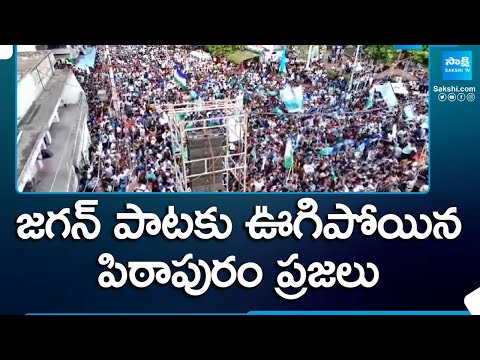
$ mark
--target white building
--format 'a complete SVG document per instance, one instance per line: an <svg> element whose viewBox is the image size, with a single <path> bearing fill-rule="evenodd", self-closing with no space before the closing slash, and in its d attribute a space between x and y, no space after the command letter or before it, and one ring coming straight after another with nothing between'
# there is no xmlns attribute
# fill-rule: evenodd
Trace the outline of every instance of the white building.
<svg viewBox="0 0 480 360"><path fill-rule="evenodd" d="M84 47L83 45L17 45L17 53L30 52L47 50L51 50L56 59L61 59L65 58L76 59L80 54Z"/></svg>
<svg viewBox="0 0 480 360"><path fill-rule="evenodd" d="M52 51L39 51L18 53L17 96L17 183L18 191L59 192L77 191L78 183L75 168L81 166L83 162L88 161L88 147L90 143L90 137L87 125L88 113L88 107L85 94L73 73L68 69L54 70L55 57ZM53 157L45 159L42 155L42 151L47 149L53 153Z"/></svg>
<svg viewBox="0 0 480 360"><path fill-rule="evenodd" d="M36 45L17 45L17 53L28 52L34 52L38 49L36 49Z"/></svg>
<svg viewBox="0 0 480 360"><path fill-rule="evenodd" d="M260 57L261 61L271 61L275 62L279 61L282 55L282 51L283 47L282 45L248 45L247 44L246 49L247 50L257 53L262 56Z"/></svg>

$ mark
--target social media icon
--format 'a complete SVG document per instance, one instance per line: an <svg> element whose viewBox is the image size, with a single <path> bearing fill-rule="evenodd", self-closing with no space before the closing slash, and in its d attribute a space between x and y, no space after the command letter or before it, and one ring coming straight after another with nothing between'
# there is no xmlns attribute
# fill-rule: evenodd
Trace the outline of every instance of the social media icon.
<svg viewBox="0 0 480 360"><path fill-rule="evenodd" d="M466 97L465 94L461 93L460 92L457 96L457 100L461 102L463 102L464 101Z"/></svg>
<svg viewBox="0 0 480 360"><path fill-rule="evenodd" d="M438 96L439 101L443 101L442 102L446 100L447 98L446 94L442 93L441 92Z"/></svg>
<svg viewBox="0 0 480 360"><path fill-rule="evenodd" d="M473 102L475 99L475 94L471 93L470 93L466 95L466 99L471 102Z"/></svg>
<svg viewBox="0 0 480 360"><path fill-rule="evenodd" d="M467 295L464 299L464 303L471 315L480 315L480 288L479 288Z"/></svg>
<svg viewBox="0 0 480 360"><path fill-rule="evenodd" d="M456 97L457 96L453 93L449 93L451 94L448 94L448 100L451 102L455 101Z"/></svg>

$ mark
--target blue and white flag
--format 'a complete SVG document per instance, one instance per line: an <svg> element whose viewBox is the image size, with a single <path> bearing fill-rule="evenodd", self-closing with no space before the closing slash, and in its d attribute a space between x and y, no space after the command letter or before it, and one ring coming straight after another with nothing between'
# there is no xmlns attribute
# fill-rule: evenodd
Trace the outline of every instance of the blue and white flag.
<svg viewBox="0 0 480 360"><path fill-rule="evenodd" d="M197 100L198 96L197 92L193 90L192 90L189 95L189 100Z"/></svg>
<svg viewBox="0 0 480 360"><path fill-rule="evenodd" d="M295 140L295 144L294 149L296 149L301 145L301 141L303 137L304 136L300 133L298 134L297 135L297 136Z"/></svg>
<svg viewBox="0 0 480 360"><path fill-rule="evenodd" d="M322 156L327 156L331 155L334 149L333 147L327 147L319 151L319 155Z"/></svg>
<svg viewBox="0 0 480 360"><path fill-rule="evenodd" d="M376 91L380 92L382 96L383 100L384 100L388 107L394 107L398 105L398 100L395 94L392 86L390 82L386 82L385 84L376 86Z"/></svg>
<svg viewBox="0 0 480 360"><path fill-rule="evenodd" d="M288 137L285 150L284 159L284 168L287 169L291 169L293 166L293 156L294 152L293 145L293 138L291 134Z"/></svg>
<svg viewBox="0 0 480 360"><path fill-rule="evenodd" d="M281 60L280 61L279 72L284 74L285 72L286 74L286 51L287 50L283 49L282 52Z"/></svg>
<svg viewBox="0 0 480 360"><path fill-rule="evenodd" d="M372 87L369 91L369 95L366 101L365 108L366 109L370 109L373 105L374 95L375 91L375 87Z"/></svg>
<svg viewBox="0 0 480 360"><path fill-rule="evenodd" d="M283 114L282 110L278 107L276 107L273 111L273 112L276 116L281 117Z"/></svg>
<svg viewBox="0 0 480 360"><path fill-rule="evenodd" d="M173 78L174 76L175 83L183 89L187 89L187 76L178 68L174 70Z"/></svg>
<svg viewBox="0 0 480 360"><path fill-rule="evenodd" d="M267 121L263 119L259 119L259 123L260 127L265 128L269 127L269 125Z"/></svg>
<svg viewBox="0 0 480 360"><path fill-rule="evenodd" d="M289 113L294 113L303 111L303 90L302 86L300 86L293 88L288 84L280 91L280 98L285 105Z"/></svg>
<svg viewBox="0 0 480 360"><path fill-rule="evenodd" d="M363 154L364 151L366 147L367 146L363 143L359 145L356 150L357 153Z"/></svg>
<svg viewBox="0 0 480 360"><path fill-rule="evenodd" d="M344 145L344 144L343 140L342 142L339 142L333 147L332 154L336 154L341 150Z"/></svg>
<svg viewBox="0 0 480 360"><path fill-rule="evenodd" d="M410 121L415 119L415 110L413 106L411 105L409 105L404 107L404 113L407 121Z"/></svg>

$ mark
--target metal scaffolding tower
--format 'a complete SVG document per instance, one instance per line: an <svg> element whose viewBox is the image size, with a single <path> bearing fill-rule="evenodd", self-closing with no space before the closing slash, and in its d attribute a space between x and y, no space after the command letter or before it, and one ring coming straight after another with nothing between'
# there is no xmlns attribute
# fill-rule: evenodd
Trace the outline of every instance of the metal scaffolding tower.
<svg viewBox="0 0 480 360"><path fill-rule="evenodd" d="M246 186L247 158L247 116L243 109L243 95L236 99L232 99L203 102L198 101L180 104L170 104L168 109L170 132L171 132L176 186L178 192L206 192L223 191L245 192ZM221 113L221 116L211 115Z"/></svg>

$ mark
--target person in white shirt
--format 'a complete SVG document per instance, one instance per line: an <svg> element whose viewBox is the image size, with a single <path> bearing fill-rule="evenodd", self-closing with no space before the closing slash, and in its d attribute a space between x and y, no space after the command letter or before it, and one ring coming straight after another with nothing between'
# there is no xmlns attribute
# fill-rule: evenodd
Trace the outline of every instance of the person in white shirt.
<svg viewBox="0 0 480 360"><path fill-rule="evenodd" d="M255 192L260 192L264 186L264 182L263 179L257 179L256 181L255 179L254 186Z"/></svg>
<svg viewBox="0 0 480 360"><path fill-rule="evenodd" d="M108 179L111 179L114 173L114 169L112 165L108 162L106 162L104 170L105 177Z"/></svg>
<svg viewBox="0 0 480 360"><path fill-rule="evenodd" d="M365 190L364 186L361 184L356 185L353 189L353 192L364 192Z"/></svg>
<svg viewBox="0 0 480 360"><path fill-rule="evenodd" d="M139 187L134 190L134 192L150 192L147 188L145 184L141 184Z"/></svg>

